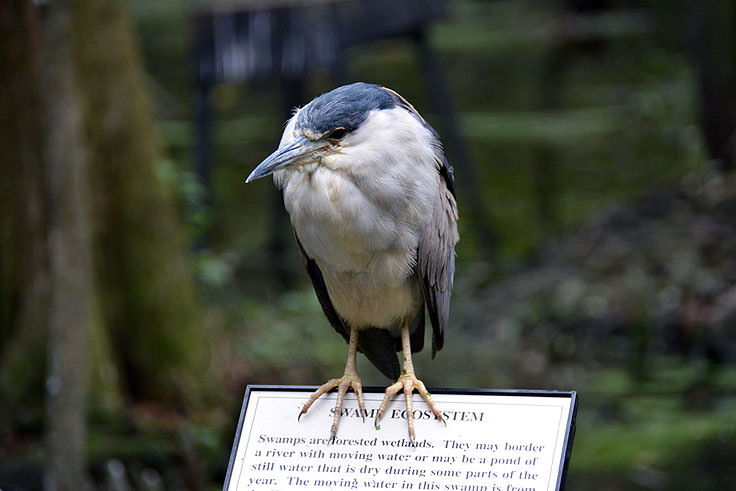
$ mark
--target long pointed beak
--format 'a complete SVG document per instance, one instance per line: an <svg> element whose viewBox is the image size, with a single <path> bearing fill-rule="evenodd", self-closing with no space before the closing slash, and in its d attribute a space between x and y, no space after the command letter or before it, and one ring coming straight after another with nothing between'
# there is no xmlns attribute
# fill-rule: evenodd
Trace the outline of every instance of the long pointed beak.
<svg viewBox="0 0 736 491"><path fill-rule="evenodd" d="M247 178L245 182L248 183L255 180L269 175L281 168L288 167L311 161L314 154L319 151L324 149L327 143L321 140L315 141L310 140L304 136L298 136L286 146L275 151L258 165Z"/></svg>

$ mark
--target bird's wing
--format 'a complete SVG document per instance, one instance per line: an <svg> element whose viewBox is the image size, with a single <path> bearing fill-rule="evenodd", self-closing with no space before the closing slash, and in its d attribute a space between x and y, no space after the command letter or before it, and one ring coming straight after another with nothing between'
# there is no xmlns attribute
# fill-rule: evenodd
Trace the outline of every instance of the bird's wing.
<svg viewBox="0 0 736 491"><path fill-rule="evenodd" d="M454 190L454 183L451 169L444 159L440 161L439 171L442 178L433 217L422 231L417 252L417 268L421 286L427 307L433 330L432 345L432 357L443 347L445 328L448 322L451 291L455 267L455 255L454 246L458 240L457 220L458 216Z"/></svg>
<svg viewBox="0 0 736 491"><path fill-rule="evenodd" d="M455 258L454 245L458 239L457 224L457 211L455 199L448 186L443 183L439 195L439 203L435 206L434 217L422 232L417 253L418 272L422 289L433 329L432 348L432 357L444 345L444 334L449 315L450 298L455 266L454 262Z"/></svg>
<svg viewBox="0 0 736 491"><path fill-rule="evenodd" d="M397 379L400 374L399 364L394 349L394 339L389 330L374 328L369 328L360 330L358 340L358 349L385 375L391 379ZM317 263L308 256L295 231L294 235L301 255L304 261L307 272L311 280L319 302L332 327L349 343L349 327L336 311L332 303L321 271Z"/></svg>
<svg viewBox="0 0 736 491"><path fill-rule="evenodd" d="M311 280L318 299L324 313L335 330L344 338L346 342L349 342L349 331L343 320L335 310L330 298L322 273L317 264L313 259L308 256L294 229L294 234L300 254L304 262L308 274Z"/></svg>
<svg viewBox="0 0 736 491"><path fill-rule="evenodd" d="M455 258L454 246L460 238L457 229L458 215L455 194L455 186L453 170L447 158L438 135L409 102L396 92L383 86L382 89L394 95L399 105L416 117L433 134L434 163L440 175L440 188L433 216L422 232L417 253L417 269L424 298L433 328L432 349L432 357L444 345L444 332L448 321L451 290L455 266L454 262Z"/></svg>

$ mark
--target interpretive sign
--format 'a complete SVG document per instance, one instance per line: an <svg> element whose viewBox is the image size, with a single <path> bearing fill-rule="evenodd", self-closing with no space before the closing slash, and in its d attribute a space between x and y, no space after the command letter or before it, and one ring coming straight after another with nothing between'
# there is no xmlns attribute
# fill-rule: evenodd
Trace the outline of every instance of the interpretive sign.
<svg viewBox="0 0 736 491"><path fill-rule="evenodd" d="M224 487L224 491L303 489L367 489L466 491L535 491L563 489L566 470L572 446L576 408L575 392L492 390L435 390L431 395L447 422L446 426L439 422L418 394L413 399L416 441L412 442L408 437L405 402L401 393L392 401L377 429L373 422L383 396L383 389L364 388L366 411L364 422L353 392L347 394L336 440L330 444L329 437L336 397L334 392L321 397L298 422L297 414L316 387L270 386L248 386L246 392Z"/></svg>

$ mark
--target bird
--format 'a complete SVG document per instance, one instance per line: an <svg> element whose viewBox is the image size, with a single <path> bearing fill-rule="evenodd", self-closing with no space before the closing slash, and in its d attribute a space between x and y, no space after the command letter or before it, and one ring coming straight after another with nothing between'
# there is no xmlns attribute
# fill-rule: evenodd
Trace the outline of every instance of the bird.
<svg viewBox="0 0 736 491"><path fill-rule="evenodd" d="M356 353L361 352L385 375L396 382L387 387L373 423L377 428L392 398L402 390L406 401L409 439L415 441L412 395L416 389L439 421L447 424L423 382L415 376L412 354L424 348L426 310L432 327L432 359L444 345L455 266L455 246L458 241L458 213L453 172L438 135L413 106L394 90L377 84L357 82L321 94L294 112L286 125L277 150L262 161L246 179L246 183L271 175L283 194L284 205L290 217L298 249L321 306L331 325L349 344L344 374L321 385L306 402L297 417L304 415L319 397L337 387L337 400L330 432L330 441L335 441L346 392L353 387L364 422L366 414L361 380L356 370ZM403 353L400 367L396 352Z"/></svg>

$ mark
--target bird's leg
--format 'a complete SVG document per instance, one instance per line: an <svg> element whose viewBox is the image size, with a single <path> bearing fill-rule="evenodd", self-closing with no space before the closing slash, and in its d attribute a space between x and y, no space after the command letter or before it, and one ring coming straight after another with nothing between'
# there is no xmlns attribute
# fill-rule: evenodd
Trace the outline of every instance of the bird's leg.
<svg viewBox="0 0 736 491"><path fill-rule="evenodd" d="M360 412L364 421L366 412L363 399L362 388L362 384L356 370L356 364L358 337L358 330L351 327L349 338L348 354L344 374L341 378L332 379L320 387L312 394L299 413L298 419L305 414L314 402L322 395L336 387L338 388L337 401L335 408L333 422L331 427L330 442L334 441L337 433L345 395L349 387L352 387L357 397Z"/></svg>
<svg viewBox="0 0 736 491"><path fill-rule="evenodd" d="M416 378L413 367L411 351L409 326L407 322L403 322L401 332L403 359L403 366L401 374L397 382L386 388L384 397L377 414L375 421L376 428L377 427L391 399L402 389L405 395L409 436L412 442L416 439L414 427L414 422L412 406L412 393L416 389L425 401L438 420L446 424L441 412L436 407L432 400L430 395L422 381Z"/></svg>

